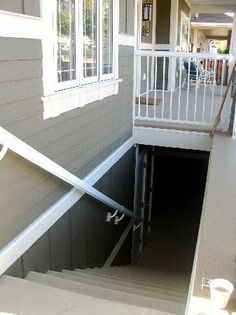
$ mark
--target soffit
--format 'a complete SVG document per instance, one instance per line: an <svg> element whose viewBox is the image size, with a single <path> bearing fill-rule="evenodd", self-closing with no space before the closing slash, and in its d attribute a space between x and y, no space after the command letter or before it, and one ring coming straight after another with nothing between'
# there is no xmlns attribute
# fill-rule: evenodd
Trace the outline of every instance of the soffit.
<svg viewBox="0 0 236 315"><path fill-rule="evenodd" d="M236 12L236 0L186 0L186 1L189 5L192 13L217 13L232 12Z"/></svg>

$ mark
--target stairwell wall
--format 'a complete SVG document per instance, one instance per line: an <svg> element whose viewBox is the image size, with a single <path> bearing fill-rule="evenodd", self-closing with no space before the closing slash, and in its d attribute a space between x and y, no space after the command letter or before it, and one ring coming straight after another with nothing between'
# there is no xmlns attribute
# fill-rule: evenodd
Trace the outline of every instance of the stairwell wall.
<svg viewBox="0 0 236 315"><path fill-rule="evenodd" d="M67 269L100 267L104 265L112 250L118 241L121 234L126 227L128 222L127 217L117 226L112 223L114 222L106 223L106 213L111 210L107 207L105 212L104 206L100 203L87 196L85 196L78 202L47 232L14 264L10 267L6 274L22 278L27 275L29 271L45 272L50 269L56 271ZM134 167L134 154L133 149L131 149L96 183L95 187L115 200L132 209L133 197ZM131 235L130 235L116 258L116 264L129 264L131 257Z"/></svg>

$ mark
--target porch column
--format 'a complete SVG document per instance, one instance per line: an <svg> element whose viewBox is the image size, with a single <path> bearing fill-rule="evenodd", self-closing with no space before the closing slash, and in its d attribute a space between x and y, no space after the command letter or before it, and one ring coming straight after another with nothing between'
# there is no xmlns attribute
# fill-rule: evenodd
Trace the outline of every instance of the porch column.
<svg viewBox="0 0 236 315"><path fill-rule="evenodd" d="M197 52L198 44L198 31L199 30L195 29L193 31L193 52L196 53Z"/></svg>

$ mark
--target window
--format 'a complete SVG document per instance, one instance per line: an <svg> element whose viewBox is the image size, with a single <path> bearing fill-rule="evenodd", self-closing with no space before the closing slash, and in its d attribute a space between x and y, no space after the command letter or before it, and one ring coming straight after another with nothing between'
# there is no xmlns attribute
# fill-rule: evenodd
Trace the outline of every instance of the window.
<svg viewBox="0 0 236 315"><path fill-rule="evenodd" d="M75 0L57 0L57 12L58 16L57 21L57 65L58 82L64 82L70 80L76 80L76 47L75 24Z"/></svg>
<svg viewBox="0 0 236 315"><path fill-rule="evenodd" d="M114 74L113 24L113 0L57 0L57 41L56 45L57 55L57 81L60 89L68 87L79 86L94 82L97 82L113 78Z"/></svg>
<svg viewBox="0 0 236 315"><path fill-rule="evenodd" d="M184 14L184 12L181 12L181 16L180 31L180 50L183 52L189 52L190 27L190 21L189 17Z"/></svg>
<svg viewBox="0 0 236 315"><path fill-rule="evenodd" d="M74 109L85 106L85 105L119 93L119 84L122 80L118 78L118 51L119 1L115 0L51 0L49 1L42 1L42 14L44 25L44 34L42 43L43 47L43 83L44 95L42 98L44 110L43 119L52 118Z"/></svg>

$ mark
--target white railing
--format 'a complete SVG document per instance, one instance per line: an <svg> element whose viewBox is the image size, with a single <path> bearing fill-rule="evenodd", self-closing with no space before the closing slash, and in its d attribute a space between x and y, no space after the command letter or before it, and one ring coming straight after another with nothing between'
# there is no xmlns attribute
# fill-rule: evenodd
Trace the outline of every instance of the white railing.
<svg viewBox="0 0 236 315"><path fill-rule="evenodd" d="M134 120L160 122L163 124L180 124L198 126L206 129L210 129L214 123L215 117L218 111L226 88L228 72L228 65L229 55L201 53L187 53L163 51L137 51L135 54L135 68L136 78L135 83Z"/></svg>
<svg viewBox="0 0 236 315"><path fill-rule="evenodd" d="M111 208L123 215L124 214L134 219L137 219L133 212L118 203L96 189L62 167L33 148L9 132L5 129L0 126L0 143L3 147L2 150L4 151L5 155L8 149L12 151L51 174L92 197L97 200Z"/></svg>
<svg viewBox="0 0 236 315"><path fill-rule="evenodd" d="M140 219L131 211L94 188L89 183L84 180L82 180L42 154L0 126L0 159L3 159L9 149L30 162L74 187L74 189L87 194L97 200L115 210L115 224L122 220L125 215L130 218L129 224L123 233L118 243L107 260L106 265L108 265L112 263L132 228L135 227L137 222L139 223ZM30 225L21 233L1 250L0 251L0 276L35 242L46 231L45 224L45 213L42 216ZM52 226L56 222L54 212L57 207L61 213L60 218L65 212L62 206L62 200L60 200L58 204L51 208L46 215L50 220L48 228ZM118 212L122 216L118 217ZM69 205L66 210L69 210Z"/></svg>

